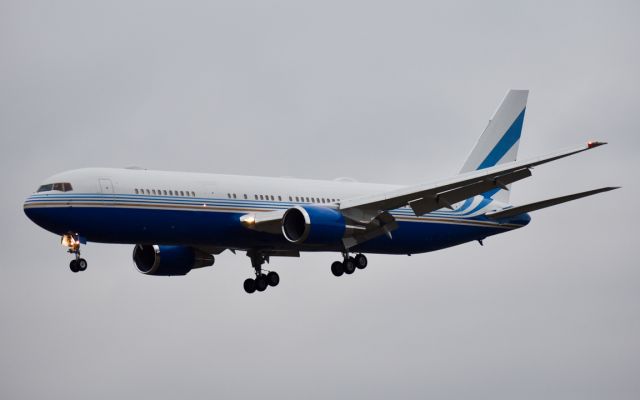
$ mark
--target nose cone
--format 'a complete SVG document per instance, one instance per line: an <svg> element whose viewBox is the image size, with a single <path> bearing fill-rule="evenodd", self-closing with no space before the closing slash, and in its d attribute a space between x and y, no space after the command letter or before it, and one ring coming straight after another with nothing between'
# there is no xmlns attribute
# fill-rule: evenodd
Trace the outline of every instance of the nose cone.
<svg viewBox="0 0 640 400"><path fill-rule="evenodd" d="M25 201L23 205L23 210L26 216L32 221L37 224L41 226L39 222L37 221L39 220L38 215L39 214L36 208L35 207L33 196L29 196Z"/></svg>
<svg viewBox="0 0 640 400"><path fill-rule="evenodd" d="M53 209L42 206L32 195L25 200L23 206L23 210L26 216L37 225L51 232L58 233L56 227L55 215L51 212Z"/></svg>

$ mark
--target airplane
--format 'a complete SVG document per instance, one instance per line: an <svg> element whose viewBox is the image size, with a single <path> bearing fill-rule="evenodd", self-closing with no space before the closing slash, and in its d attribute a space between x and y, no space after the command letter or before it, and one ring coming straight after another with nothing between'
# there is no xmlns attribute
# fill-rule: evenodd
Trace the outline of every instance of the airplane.
<svg viewBox="0 0 640 400"><path fill-rule="evenodd" d="M278 273L262 268L273 257L299 257L302 252L341 252L341 259L332 263L330 269L334 276L349 275L368 266L367 254L409 255L434 251L472 241L482 244L487 237L524 227L530 222L530 212L618 188L605 187L517 206L509 204L510 185L529 177L535 167L607 144L592 140L584 145L524 161L516 161L529 90L510 90L492 117L457 175L434 182L409 186L363 183L342 180L332 181L160 171L137 168L86 168L67 171L47 178L24 203L24 213L37 225L61 237L61 244L74 256L69 265L72 272L86 271L88 262L80 254L81 246L89 242L133 244L133 262L140 273L155 276L182 276L197 268L213 266L215 256L226 250L247 252L255 277L244 280L243 288L248 293L261 292L281 282Z"/></svg>

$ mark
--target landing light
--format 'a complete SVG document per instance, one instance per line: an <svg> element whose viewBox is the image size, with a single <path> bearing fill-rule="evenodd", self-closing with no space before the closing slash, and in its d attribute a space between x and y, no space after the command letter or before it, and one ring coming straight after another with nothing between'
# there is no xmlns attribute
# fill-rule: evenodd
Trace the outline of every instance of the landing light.
<svg viewBox="0 0 640 400"><path fill-rule="evenodd" d="M255 216L252 214L248 214L250 215L244 215L240 217L240 222L244 225L248 227L253 226L255 223Z"/></svg>
<svg viewBox="0 0 640 400"><path fill-rule="evenodd" d="M80 247L80 243L73 235L69 234L66 234L62 236L61 241L61 245L70 249L76 250Z"/></svg>

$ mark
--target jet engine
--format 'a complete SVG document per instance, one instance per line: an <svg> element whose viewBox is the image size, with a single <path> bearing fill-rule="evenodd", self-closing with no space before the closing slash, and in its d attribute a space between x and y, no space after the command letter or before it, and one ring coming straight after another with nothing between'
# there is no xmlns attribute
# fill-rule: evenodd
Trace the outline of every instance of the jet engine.
<svg viewBox="0 0 640 400"><path fill-rule="evenodd" d="M297 206L287 210L282 219L282 232L286 239L293 243L300 244L326 244L338 242L344 237L346 226L345 220L342 214L338 211L332 208L313 206Z"/></svg>
<svg viewBox="0 0 640 400"><path fill-rule="evenodd" d="M194 248L186 246L143 245L139 244L134 247L133 254L133 259L138 271L146 275L165 276L185 275L193 269L210 266L214 264L214 257L211 255Z"/></svg>

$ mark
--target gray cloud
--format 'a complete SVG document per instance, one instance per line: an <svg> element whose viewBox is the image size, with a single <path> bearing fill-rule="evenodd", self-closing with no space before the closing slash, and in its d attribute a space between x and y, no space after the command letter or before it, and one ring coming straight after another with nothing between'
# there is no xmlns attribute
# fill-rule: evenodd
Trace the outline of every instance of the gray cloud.
<svg viewBox="0 0 640 400"><path fill-rule="evenodd" d="M4 2L0 7L0 154L3 276L0 282L0 396L4 398L149 398L243 398L260 395L269 398L463 398L636 399L639 393L640 319L634 201L638 197L637 116L640 61L637 2L462 2L457 4L413 2L159 2ZM334 279L327 268L336 255L320 254L276 261L282 286L260 296L246 296L240 287L250 271L247 257L221 254L214 268L191 272L185 279L145 277L132 270L129 246L87 245L90 272L74 276L57 238L27 221L21 210L23 200L47 175L77 167L142 165L149 168L329 179L347 175L363 181L414 183L444 177L455 172L508 88L531 88L520 156L533 156L594 138L611 141L611 146L534 170L534 178L515 186L512 200L517 203L609 184L624 185L622 190L539 212L527 229L489 239L482 248L475 243L415 257L371 256L369 269L346 279Z"/></svg>

